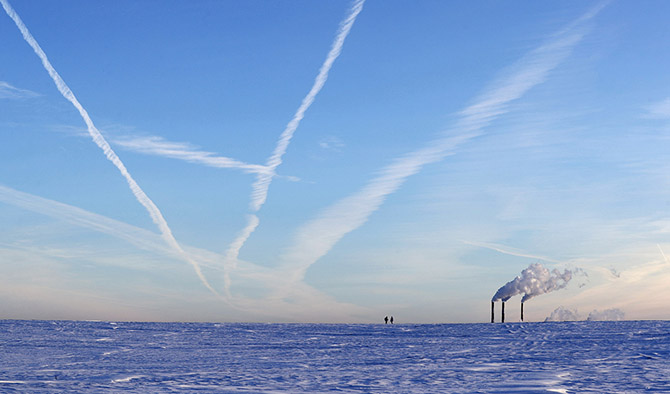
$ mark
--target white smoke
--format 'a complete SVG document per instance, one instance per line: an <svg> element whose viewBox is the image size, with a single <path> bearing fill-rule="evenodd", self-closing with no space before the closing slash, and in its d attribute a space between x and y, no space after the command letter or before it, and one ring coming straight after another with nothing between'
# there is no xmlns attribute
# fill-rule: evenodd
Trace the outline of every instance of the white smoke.
<svg viewBox="0 0 670 394"><path fill-rule="evenodd" d="M24 39L32 48L41 60L44 67L51 77L60 93L77 109L87 126L88 133L96 144L104 153L108 160L114 164L126 180L132 192L136 198L145 208L160 231L165 241L185 260L192 265L198 277L205 286L216 295L219 294L211 286L203 275L197 262L190 258L177 242L161 212L154 203L139 186L106 140L95 126L87 112L79 102L74 94L49 61L45 53L7 0L0 0L3 7L7 14L15 23L21 32Z"/></svg>
<svg viewBox="0 0 670 394"><path fill-rule="evenodd" d="M592 311L589 315L587 319L589 321L617 321L624 320L625 313L619 309L609 309L601 311L597 310Z"/></svg>
<svg viewBox="0 0 670 394"><path fill-rule="evenodd" d="M499 300L506 301L516 295L524 294L521 303L539 295L544 294L565 288L576 272L583 273L579 268L572 271L567 269L562 273L556 269L551 271L539 263L534 263L522 271L521 275L517 277L500 288L495 294L492 299L494 302Z"/></svg>
<svg viewBox="0 0 670 394"><path fill-rule="evenodd" d="M553 311L550 316L545 319L545 322L552 322L573 321L577 321L582 320L577 310L573 310L565 308L562 305Z"/></svg>
<svg viewBox="0 0 670 394"><path fill-rule="evenodd" d="M578 311L559 306L545 320L545 322L577 321L581 321L585 320L581 316ZM619 321L624 320L625 314L622 310L614 308L601 311L597 310L593 310L586 319L588 321Z"/></svg>

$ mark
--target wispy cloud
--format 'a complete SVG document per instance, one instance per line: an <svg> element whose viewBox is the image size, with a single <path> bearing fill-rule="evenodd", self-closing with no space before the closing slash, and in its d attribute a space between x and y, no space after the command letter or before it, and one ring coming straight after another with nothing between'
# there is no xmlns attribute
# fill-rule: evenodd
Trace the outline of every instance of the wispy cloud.
<svg viewBox="0 0 670 394"><path fill-rule="evenodd" d="M500 245L480 242L466 241L462 241L463 243L474 246L488 249L504 254L520 257L538 260L555 263L563 263L560 261L543 256L537 255Z"/></svg>
<svg viewBox="0 0 670 394"><path fill-rule="evenodd" d="M179 160L210 167L236 169L252 174L270 173L267 166L255 164L251 164L204 150L199 147L187 142L180 142L170 141L161 136L151 135L132 135L132 127L115 125L109 128L104 128L106 137L111 144L124 150L147 155ZM56 131L79 137L91 137L85 128L68 125L51 126ZM275 176L293 181L299 181L298 177L274 174ZM121 132L109 133L110 129L121 129Z"/></svg>
<svg viewBox="0 0 670 394"><path fill-rule="evenodd" d="M14 86L6 82L0 80L0 99L23 99L32 98L40 96L38 93L25 89L21 89Z"/></svg>
<svg viewBox="0 0 670 394"><path fill-rule="evenodd" d="M168 247L159 235L147 230L134 226L63 203L47 199L0 185L0 202L12 205L22 209L34 212L64 221L68 223L95 231L107 234L126 241L141 249L165 255L174 255L174 250Z"/></svg>
<svg viewBox="0 0 670 394"><path fill-rule="evenodd" d="M306 269L327 253L343 236L359 227L368 220L369 216L380 207L388 195L396 191L408 177L417 173L426 165L440 160L454 153L459 146L483 134L483 129L498 117L509 110L509 104L523 96L528 90L544 81L550 72L565 58L586 33L586 23L604 7L604 3L589 11L567 27L555 34L544 44L529 53L511 67L481 95L469 106L460 112L460 117L454 127L442 133L440 137L421 149L410 153L395 160L358 192L337 202L323 211L314 219L305 224L298 230L293 244L282 257L284 269L290 273L288 287L304 278Z"/></svg>
<svg viewBox="0 0 670 394"><path fill-rule="evenodd" d="M215 153L204 151L188 143L168 141L161 137L157 136L144 136L142 137L129 137L113 138L112 143L128 150L144 154L176 159L217 168L228 168L239 169L249 173L264 174L270 174L271 170L265 166L245 163L234 159L222 156L217 156Z"/></svg>
<svg viewBox="0 0 670 394"><path fill-rule="evenodd" d="M632 258L628 259L628 265L619 272L617 276L613 277L609 274L605 274L605 280L578 293L563 301L569 305L578 305L587 309L618 308L625 310L628 318L633 319L642 319L651 316L662 319L670 318L667 307L667 299L658 295L667 294L667 284L670 279L670 264L663 253L659 255L658 251L653 251L653 244L649 243L645 248L652 249L651 253L644 250L645 246L640 245ZM631 265L631 261L637 262Z"/></svg>
<svg viewBox="0 0 670 394"><path fill-rule="evenodd" d="M159 234L73 206L16 190L0 184L0 203L9 204L28 211L38 213L78 227L108 235L123 240L140 249L157 255L162 263L166 257L180 261L183 256L167 245ZM235 317L241 313L248 319L260 319L264 322L268 317L278 321L309 321L317 318L322 321L366 321L365 316L371 315L369 310L353 305L339 302L311 287L305 284L297 284L290 300L267 297L252 291L253 295L231 297L226 303L237 311ZM224 255L207 250L184 245L185 250L206 269L233 275L240 288L264 289L267 294L275 291L282 284L277 279L281 272L236 259L227 259ZM81 247L74 251L65 249L60 245L57 251L5 243L0 243L0 250L6 257L8 249L31 257L32 260L62 258L67 260L73 256L81 253ZM112 258L110 263L125 265L133 269L143 268L151 271L157 268L155 262L150 263L145 259L137 259L137 263L143 266L134 266L125 259ZM222 267L223 261L234 261L236 265L234 272L226 271L227 266ZM218 314L203 315L203 319L219 319ZM23 286L16 294L20 294L27 286ZM103 313L100 318L110 318ZM153 319L165 319L157 315ZM54 233L50 227L48 234ZM176 293L171 297L179 297Z"/></svg>
<svg viewBox="0 0 670 394"><path fill-rule="evenodd" d="M187 255L174 237L171 230L159 209L140 187L128 171L126 167L94 124L87 112L80 103L71 90L49 61L45 53L31 34L19 16L11 6L7 0L0 0L3 7L9 17L13 20L20 31L25 41L29 44L40 59L45 69L51 77L59 91L78 111L87 126L87 130L95 143L104 153L108 160L114 164L126 180L132 192L136 198L145 208L160 231L165 241L181 255L184 260L191 264L194 270L201 281L212 293L218 295L217 291L210 285L204 276L197 262Z"/></svg>
<svg viewBox="0 0 670 394"><path fill-rule="evenodd" d="M266 201L269 188L277 168L282 162L283 157L294 134L305 114L326 82L332 65L340 54L345 40L349 33L358 15L362 10L365 0L355 0L344 20L341 21L337 35L325 60L321 67L312 87L303 100L295 114L282 133L272 154L267 161L266 168L270 171L263 173L258 173L257 178L252 187L252 191L250 207L253 212L257 212ZM247 225L235 240L228 248L226 255L236 259L241 249L258 225L258 218L253 214ZM226 292L229 292L230 279L226 279ZM227 267L235 267L235 262L227 262Z"/></svg>
<svg viewBox="0 0 670 394"><path fill-rule="evenodd" d="M320 140L318 144L320 148L325 150L338 152L342 150L345 146L344 142L340 138L333 136L329 136Z"/></svg>
<svg viewBox="0 0 670 394"><path fill-rule="evenodd" d="M646 110L645 116L649 118L670 119L670 98L661 101L653 104L647 107Z"/></svg>

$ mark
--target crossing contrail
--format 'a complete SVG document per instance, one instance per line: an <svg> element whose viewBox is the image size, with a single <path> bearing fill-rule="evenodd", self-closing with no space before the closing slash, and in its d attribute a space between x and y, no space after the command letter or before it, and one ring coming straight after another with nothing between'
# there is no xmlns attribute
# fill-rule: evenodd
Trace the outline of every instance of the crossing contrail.
<svg viewBox="0 0 670 394"><path fill-rule="evenodd" d="M454 153L458 147L483 134L483 129L499 116L508 112L510 103L518 99L535 86L543 82L551 71L565 58L585 34L585 23L592 18L607 4L601 3L555 34L545 43L523 57L472 104L459 113L460 117L455 125L423 148L407 154L396 159L360 190L328 207L315 218L304 225L298 230L293 244L282 257L284 270L287 274L287 289L304 278L306 270L315 262L330 251L333 246L345 235L363 225L368 219L385 201L386 197L400 188L407 178L419 172L424 166L441 160Z"/></svg>
<svg viewBox="0 0 670 394"><path fill-rule="evenodd" d="M59 91L78 111L86 124L88 132L95 143L104 153L108 160L114 164L126 180L132 192L136 198L145 208L160 231L164 240L185 260L192 265L199 279L210 291L219 296L218 292L210 285L204 276L197 262L190 258L175 239L166 221L158 208L132 177L122 162L96 127L87 112L79 102L73 93L49 61L45 53L7 0L0 0L3 7L9 17L15 22L23 37L41 60L44 67L51 77Z"/></svg>
<svg viewBox="0 0 670 394"><path fill-rule="evenodd" d="M344 42L350 31L358 15L362 10L365 0L355 0L347 15L340 23L339 29L325 60L320 69L311 89L303 99L298 109L280 136L274 151L267 161L264 172L257 172L256 179L253 185L250 206L251 212L258 212L266 200L269 187L278 166L282 163L282 159L295 132L307 110L312 104L327 80L330 69L341 52ZM258 218L252 214L247 225L227 250L226 256L236 259L241 249L258 225ZM230 276L227 272L224 280L227 294L229 292ZM232 269L237 264L233 261L226 261L226 266Z"/></svg>
<svg viewBox="0 0 670 394"><path fill-rule="evenodd" d="M126 241L143 250L153 252L163 257L182 259L172 248L167 248L160 234L66 204L16 190L0 184L0 203L5 203L32 212L47 216L71 225L102 233ZM267 318L284 320L288 318L295 321L306 321L320 315L319 320L339 322L354 318L364 322L372 312L365 308L339 302L308 285L301 283L294 288L293 298L289 301L270 298L251 298L247 296L239 296L235 298L224 299L230 307L248 314ZM276 279L280 273L271 268L259 266L245 261L239 268L239 278L245 282L240 286L258 286L270 290L282 284ZM224 256L211 251L182 244L190 255L196 256L201 265L213 270L222 271L221 262ZM15 249L21 249L38 253L22 242L4 245L6 240L0 238L0 261L6 256L2 254L6 246ZM133 265L133 269L153 270L157 268L149 260L141 266ZM116 264L123 266L129 262L125 259L115 259Z"/></svg>

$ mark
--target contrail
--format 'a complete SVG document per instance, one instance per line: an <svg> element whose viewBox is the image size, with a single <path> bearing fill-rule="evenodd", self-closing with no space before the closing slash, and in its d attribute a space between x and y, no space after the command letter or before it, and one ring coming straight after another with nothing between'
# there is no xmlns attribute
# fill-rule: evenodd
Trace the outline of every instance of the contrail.
<svg viewBox="0 0 670 394"><path fill-rule="evenodd" d="M0 99L23 99L32 98L40 96L38 93L25 89L21 89L14 86L4 81L0 81Z"/></svg>
<svg viewBox="0 0 670 394"><path fill-rule="evenodd" d="M365 0L355 0L346 16L340 23L340 26L327 57L322 65L311 89L303 99L298 109L282 133L272 154L268 159L265 167L266 171L257 173L256 180L253 185L250 206L251 212L258 212L267 199L268 190L277 168L282 162L282 158L285 153L294 133L307 110L312 104L327 80L330 69L341 52L344 42L350 31L358 15L362 10ZM228 248L226 255L236 259L242 247L258 225L258 218L254 215L255 221L251 220L235 241ZM226 292L229 292L230 276L226 273ZM229 261L225 264L232 268L236 265L233 261Z"/></svg>
<svg viewBox="0 0 670 394"><path fill-rule="evenodd" d="M218 292L212 288L202 273L198 263L189 257L177 242L159 209L134 180L122 162L96 127L83 107L76 98L74 94L48 60L47 56L7 0L0 0L4 9L9 17L14 21L24 38L41 60L44 67L51 77L59 91L79 112L87 127L89 134L98 147L103 151L105 155L117 168L126 180L132 192L136 198L146 209L154 222L158 227L165 241L185 260L192 265L201 282L211 291L218 296Z"/></svg>
<svg viewBox="0 0 670 394"><path fill-rule="evenodd" d="M230 273L237 268L239 253L241 248L246 241L259 224L259 218L255 215L248 215L248 224L240 233L236 239L231 243L226 253L224 260L224 287L227 297L231 298L230 286L231 284Z"/></svg>
<svg viewBox="0 0 670 394"><path fill-rule="evenodd" d="M143 250L149 251L170 257L181 259L181 255L176 253L174 249L167 246L162 236L154 232L106 217L83 209L16 190L0 184L0 202L12 205L22 209L44 215L80 227L112 236L125 241ZM220 263L224 256L200 249L190 247L188 253L197 255L201 265L213 270L222 270Z"/></svg>
<svg viewBox="0 0 670 394"><path fill-rule="evenodd" d="M291 120L282 133L272 154L269 158L266 165L273 172L282 162L282 158L286 150L295 131L303 118L306 111L312 104L328 78L328 74L334 62L340 54L345 40L351 29L358 15L362 10L365 0L356 0L350 9L348 14L341 23L337 35L325 60L321 67L319 72L310 91L304 98L300 106ZM258 175L253 187L251 206L252 211L258 211L266 200L268 191L273 175L265 173Z"/></svg>
<svg viewBox="0 0 670 394"><path fill-rule="evenodd" d="M217 156L211 152L203 151L194 147L187 143L167 141L161 137L155 136L147 136L143 137L130 137L111 139L112 143L132 151L145 154L163 157L181 160L192 163L218 168L227 168L238 169L248 173L271 173L266 166L246 163L232 158L221 156Z"/></svg>
<svg viewBox="0 0 670 394"><path fill-rule="evenodd" d="M298 231L293 245L282 258L285 262L284 269L291 273L287 288L293 283L302 280L307 268L327 253L343 236L359 227L368 220L369 216L379 208L388 195L396 191L408 177L420 171L423 166L441 160L447 156L455 153L457 147L483 134L483 129L499 116L507 112L509 103L521 97L529 90L544 81L549 73L565 58L585 34L585 22L591 19L604 7L604 3L589 11L567 27L555 34L544 44L529 53L516 63L512 69L471 105L464 109L454 127L422 149L410 153L395 160L358 192L337 202L324 210L318 216L301 227Z"/></svg>
<svg viewBox="0 0 670 394"><path fill-rule="evenodd" d="M511 250L507 249L502 246L493 244L489 244L477 242L467 241L464 240L460 242L470 245L484 248L488 249L504 254L520 257L535 259L555 263L563 263L557 260L551 259L546 257L522 252L515 250Z"/></svg>
<svg viewBox="0 0 670 394"><path fill-rule="evenodd" d="M660 245L661 244L657 244L657 246L663 257L665 262L668 263L670 263L670 259L669 261L668 259Z"/></svg>
<svg viewBox="0 0 670 394"><path fill-rule="evenodd" d="M44 215L69 224L109 235L128 242L141 249L169 257L182 258L172 248L167 247L162 237L157 233L69 205L16 190L0 184L0 202L12 205L22 209ZM303 283L297 283L290 300L283 300L271 297L256 298L238 297L233 300L225 300L229 306L238 310L275 320L309 321L317 315L320 320L337 322L348 321L364 322L371 313L367 308L341 303L311 287ZM282 273L270 268L259 266L245 261L238 269L240 279L244 280L246 285L267 288L270 292L282 285L277 279ZM196 256L201 265L214 270L223 270L221 263L225 256L214 252L184 245L189 254ZM154 269L153 265L140 267L133 265L135 269ZM12 244L11 248L21 248L25 244ZM123 259L116 262L123 264Z"/></svg>

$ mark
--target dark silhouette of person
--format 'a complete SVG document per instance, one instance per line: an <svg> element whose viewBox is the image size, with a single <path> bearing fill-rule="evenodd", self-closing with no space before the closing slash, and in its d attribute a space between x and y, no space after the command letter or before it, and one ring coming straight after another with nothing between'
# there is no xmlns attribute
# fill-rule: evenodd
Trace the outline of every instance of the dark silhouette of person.
<svg viewBox="0 0 670 394"><path fill-rule="evenodd" d="M387 324L388 324L389 319L388 316L385 316L384 320L386 325Z"/></svg>
<svg viewBox="0 0 670 394"><path fill-rule="evenodd" d="M390 323L393 324L394 324L394 319L392 315L390 318Z"/></svg>

